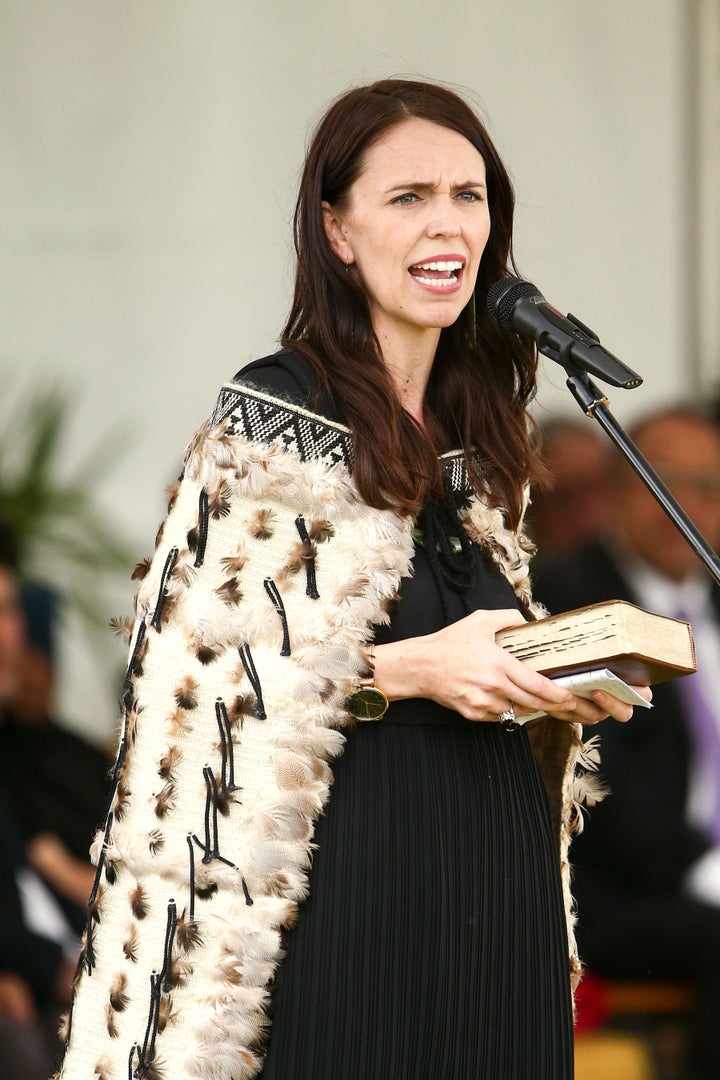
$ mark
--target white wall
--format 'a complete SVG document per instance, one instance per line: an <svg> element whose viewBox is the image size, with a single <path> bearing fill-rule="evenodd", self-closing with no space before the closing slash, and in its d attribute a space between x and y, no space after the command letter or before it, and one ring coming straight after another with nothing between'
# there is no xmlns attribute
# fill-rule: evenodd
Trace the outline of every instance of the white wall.
<svg viewBox="0 0 720 1080"><path fill-rule="evenodd" d="M126 451L101 486L101 500L141 555L148 553L162 509L162 492L177 470L184 443L212 405L218 384L249 359L273 349L288 299L291 270L289 222L306 133L331 97L351 84L392 73L417 73L467 87L490 119L490 127L515 179L519 201L517 253L521 268L555 304L594 326L608 346L648 379L634 400L615 390L612 405L621 420L683 386L683 292L687 262L687 111L684 4L670 0L564 0L396 4L379 0L350 5L331 0L262 0L0 0L0 367L12 381L60 376L77 391L77 413L67 461L78 460L101 433L118 424L126 434ZM62 708L68 719L104 737L114 720L115 666L72 637L64 648ZM559 368L545 376L540 403L545 411L558 407ZM131 589L122 583L109 612L129 609Z"/></svg>

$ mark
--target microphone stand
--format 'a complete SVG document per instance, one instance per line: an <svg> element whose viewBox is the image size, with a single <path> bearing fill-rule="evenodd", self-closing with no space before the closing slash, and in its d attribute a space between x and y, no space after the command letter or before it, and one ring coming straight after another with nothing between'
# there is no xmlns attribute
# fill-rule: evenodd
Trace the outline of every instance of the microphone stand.
<svg viewBox="0 0 720 1080"><path fill-rule="evenodd" d="M564 367L567 374L567 386L585 414L596 420L623 454L645 485L704 564L716 584L720 585L720 559L704 538L627 434L609 409L609 401L584 370L570 359L553 353L552 357Z"/></svg>

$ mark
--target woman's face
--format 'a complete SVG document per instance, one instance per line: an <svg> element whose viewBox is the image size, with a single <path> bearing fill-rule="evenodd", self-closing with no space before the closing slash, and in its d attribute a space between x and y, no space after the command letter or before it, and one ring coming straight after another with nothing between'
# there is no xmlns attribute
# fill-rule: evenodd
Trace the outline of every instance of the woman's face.
<svg viewBox="0 0 720 1080"><path fill-rule="evenodd" d="M361 174L351 188L344 210L324 204L326 231L334 253L348 266L355 265L369 296L374 328L381 342L430 330L435 332L454 323L470 299L490 229L485 163L480 153L460 133L414 117L391 129L368 150Z"/></svg>

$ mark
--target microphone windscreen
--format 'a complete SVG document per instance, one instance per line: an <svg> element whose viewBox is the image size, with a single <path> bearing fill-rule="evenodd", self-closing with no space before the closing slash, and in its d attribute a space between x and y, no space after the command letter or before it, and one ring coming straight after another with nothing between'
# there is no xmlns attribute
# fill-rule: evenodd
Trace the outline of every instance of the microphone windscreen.
<svg viewBox="0 0 720 1080"><path fill-rule="evenodd" d="M505 329L512 330L512 312L517 302L525 296L540 295L536 285L513 276L507 276L494 284L489 290L487 296L487 305L489 312L500 324Z"/></svg>

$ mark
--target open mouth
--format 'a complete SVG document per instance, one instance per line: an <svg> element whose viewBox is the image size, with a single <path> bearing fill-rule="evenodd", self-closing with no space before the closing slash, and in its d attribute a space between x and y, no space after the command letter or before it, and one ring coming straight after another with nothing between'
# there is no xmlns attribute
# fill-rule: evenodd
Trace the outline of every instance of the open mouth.
<svg viewBox="0 0 720 1080"><path fill-rule="evenodd" d="M459 260L439 260L417 264L409 268L409 272L420 284L435 288L450 288L457 285L461 278L465 263Z"/></svg>

